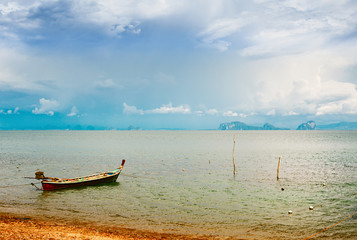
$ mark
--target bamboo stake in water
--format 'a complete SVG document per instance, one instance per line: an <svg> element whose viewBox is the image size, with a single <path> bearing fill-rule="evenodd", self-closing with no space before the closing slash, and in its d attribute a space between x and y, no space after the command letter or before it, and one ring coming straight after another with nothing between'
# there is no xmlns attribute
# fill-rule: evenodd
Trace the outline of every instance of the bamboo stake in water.
<svg viewBox="0 0 357 240"><path fill-rule="evenodd" d="M277 180L279 180L279 172L280 164L282 156L279 157L279 158L277 170Z"/></svg>
<svg viewBox="0 0 357 240"><path fill-rule="evenodd" d="M234 155L235 145L235 136L234 134L234 138L233 151L233 156L232 154L233 158L233 173L235 177L236 171L235 162L234 157L235 153Z"/></svg>

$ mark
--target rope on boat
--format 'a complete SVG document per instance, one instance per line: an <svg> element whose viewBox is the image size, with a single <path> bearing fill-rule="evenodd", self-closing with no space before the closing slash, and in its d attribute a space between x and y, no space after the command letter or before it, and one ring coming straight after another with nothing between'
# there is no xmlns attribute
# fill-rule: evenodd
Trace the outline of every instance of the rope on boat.
<svg viewBox="0 0 357 240"><path fill-rule="evenodd" d="M31 183L32 187L33 186L38 190L43 190L41 189L34 184L36 183Z"/></svg>
<svg viewBox="0 0 357 240"><path fill-rule="evenodd" d="M19 184L17 185L10 185L4 186L0 186L0 188L5 188L19 186L27 186L30 184Z"/></svg>
<svg viewBox="0 0 357 240"><path fill-rule="evenodd" d="M309 239L329 229L348 219L352 217L353 215L357 214L357 211L347 217L336 223L328 227L327 227L320 231L310 236L303 239L304 240Z"/></svg>
<svg viewBox="0 0 357 240"><path fill-rule="evenodd" d="M0 188L5 188L23 186L27 186L30 184L19 184L15 185L12 185L0 186ZM29 183L33 186L37 188L35 189L39 189L42 190L35 185L35 184L39 184L37 183Z"/></svg>
<svg viewBox="0 0 357 240"><path fill-rule="evenodd" d="M123 173L119 174L122 176L136 178L143 178L150 179L154 179L156 178L144 176L137 176Z"/></svg>

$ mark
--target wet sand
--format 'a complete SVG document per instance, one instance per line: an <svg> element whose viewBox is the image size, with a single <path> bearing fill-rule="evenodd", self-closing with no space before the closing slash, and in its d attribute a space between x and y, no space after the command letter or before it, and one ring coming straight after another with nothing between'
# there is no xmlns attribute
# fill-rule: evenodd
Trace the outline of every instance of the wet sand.
<svg viewBox="0 0 357 240"><path fill-rule="evenodd" d="M189 240L217 239L212 236L198 236L184 235L161 233L131 229L127 228L114 227L108 228L79 223L77 224L59 223L52 220L46 221L27 216L12 215L7 213L0 213L0 239L47 239L51 240L58 239L79 239L102 240L117 239L117 240L130 239L191 239Z"/></svg>

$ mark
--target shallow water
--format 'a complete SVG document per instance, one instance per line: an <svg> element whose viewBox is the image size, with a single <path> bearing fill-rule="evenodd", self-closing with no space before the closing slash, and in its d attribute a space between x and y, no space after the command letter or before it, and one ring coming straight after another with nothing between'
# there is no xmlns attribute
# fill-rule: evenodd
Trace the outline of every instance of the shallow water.
<svg viewBox="0 0 357 240"><path fill-rule="evenodd" d="M55 218L61 221L82 221L107 226L117 226L176 233L225 236L241 238L271 238L300 239L311 235L339 221L357 211L357 131L0 131L0 211L30 214L47 218ZM127 161L118 183L49 192L36 191L29 183L36 181L23 178L33 176L37 169L44 171L46 176L61 177L75 177L115 169L124 157ZM357 214L318 236L346 239L357 238ZM236 137L235 157L237 174L233 177L232 154L234 133ZM276 179L278 158L281 154L282 160L280 167L280 180ZM310 205L315 206L313 211L308 210ZM288 215L290 209L294 214Z"/></svg>

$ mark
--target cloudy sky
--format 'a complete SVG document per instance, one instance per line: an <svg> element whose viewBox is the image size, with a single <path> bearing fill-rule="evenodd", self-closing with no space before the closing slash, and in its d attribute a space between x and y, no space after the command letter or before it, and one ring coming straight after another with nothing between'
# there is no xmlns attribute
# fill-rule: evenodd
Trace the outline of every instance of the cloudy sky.
<svg viewBox="0 0 357 240"><path fill-rule="evenodd" d="M277 126L295 128L302 122L314 120L319 124L347 121L357 121L357 2L353 0L326 0L322 1L288 0L253 0L249 1L211 0L153 0L149 1L127 0L84 0L80 1L60 0L18 0L12 1L0 0L0 128L37 128L49 126L89 125L110 128L124 129L131 125L147 129L173 128L178 129L216 129L221 122L240 121L255 125L263 125L266 121Z"/></svg>

